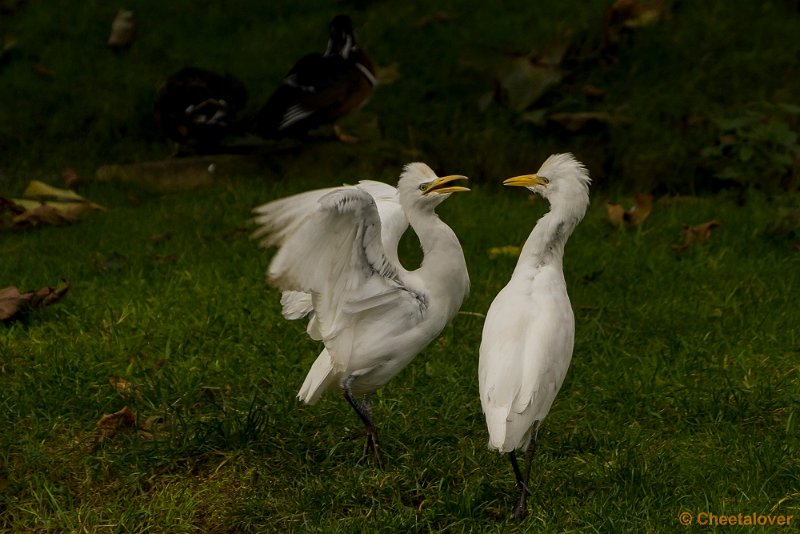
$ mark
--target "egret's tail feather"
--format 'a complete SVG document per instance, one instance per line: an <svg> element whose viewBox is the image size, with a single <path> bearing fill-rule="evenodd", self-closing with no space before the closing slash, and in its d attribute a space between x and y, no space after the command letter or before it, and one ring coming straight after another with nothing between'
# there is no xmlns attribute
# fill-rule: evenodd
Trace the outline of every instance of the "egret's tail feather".
<svg viewBox="0 0 800 534"><path fill-rule="evenodd" d="M336 380L337 374L334 370L332 360L326 348L320 354L313 364L300 390L297 395L298 399L310 405L316 404L321 396L332 384Z"/></svg>
<svg viewBox="0 0 800 534"><path fill-rule="evenodd" d="M523 413L516 413L507 406L501 406L492 408L485 412L487 425L489 432L489 448L503 453L507 453L516 450L522 450L526 448L530 441L533 427L538 424L538 420L533 421Z"/></svg>
<svg viewBox="0 0 800 534"><path fill-rule="evenodd" d="M489 434L489 448L493 450L497 450L501 452L510 452L513 448L507 450L506 443L507 439L507 419L509 411L508 407L501 406L489 408L485 412L486 421Z"/></svg>

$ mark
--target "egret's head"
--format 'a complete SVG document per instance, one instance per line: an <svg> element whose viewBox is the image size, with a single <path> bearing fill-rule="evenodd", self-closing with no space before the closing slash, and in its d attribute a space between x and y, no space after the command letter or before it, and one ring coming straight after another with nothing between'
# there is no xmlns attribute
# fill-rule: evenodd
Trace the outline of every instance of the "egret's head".
<svg viewBox="0 0 800 534"><path fill-rule="evenodd" d="M403 206L417 206L422 209L433 209L455 192L470 191L465 187L452 184L457 181L467 180L466 176L454 175L439 177L425 163L410 163L405 166L398 183L398 189Z"/></svg>
<svg viewBox="0 0 800 534"><path fill-rule="evenodd" d="M551 155L542 165L537 173L510 178L504 181L504 185L513 186L523 186L547 199L552 207L571 206L581 206L585 209L588 204L588 190L591 180L585 166L577 160L569 153Z"/></svg>
<svg viewBox="0 0 800 534"><path fill-rule="evenodd" d="M355 46L355 38L353 32L352 23L350 17L346 15L337 15L331 22L329 26L329 40L326 55L337 54L347 59L351 51Z"/></svg>

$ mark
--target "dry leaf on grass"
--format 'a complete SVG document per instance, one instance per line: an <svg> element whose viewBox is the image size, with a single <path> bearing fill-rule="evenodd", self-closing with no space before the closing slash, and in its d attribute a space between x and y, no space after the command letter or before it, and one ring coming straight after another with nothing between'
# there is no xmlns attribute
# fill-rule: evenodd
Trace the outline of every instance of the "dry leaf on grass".
<svg viewBox="0 0 800 534"><path fill-rule="evenodd" d="M26 208L24 212L12 218L12 225L16 228L28 228L43 225L60 225L73 223L80 220L80 215L70 210L63 210L51 205L38 203L36 205Z"/></svg>
<svg viewBox="0 0 800 534"><path fill-rule="evenodd" d="M544 64L535 62L526 57L514 59L510 68L499 81L504 93L504 97L509 107L513 110L520 112L526 109L542 96L548 89L561 81L563 74L557 65Z"/></svg>
<svg viewBox="0 0 800 534"><path fill-rule="evenodd" d="M170 240L174 234L174 232L169 230L162 233L151 234L148 238L148 240L153 243L158 243Z"/></svg>
<svg viewBox="0 0 800 534"><path fill-rule="evenodd" d="M684 224L682 228L682 243L671 247L677 252L684 252L696 243L701 243L706 242L710 239L712 229L721 226L721 222L717 220L713 220L696 226L691 226Z"/></svg>
<svg viewBox="0 0 800 534"><path fill-rule="evenodd" d="M20 292L18 288L14 286L7 287L0 290L0 320L5 321L16 317L21 313L28 309L35 309L44 307L55 303L62 299L69 289L69 283L64 280L64 285L57 288L45 287L38 290L24 293Z"/></svg>
<svg viewBox="0 0 800 534"><path fill-rule="evenodd" d="M109 376L109 383L116 391L122 395L127 396L134 396L141 399L141 392L129 381L121 377L115 376Z"/></svg>
<svg viewBox="0 0 800 534"><path fill-rule="evenodd" d="M104 414L96 424L97 431L95 435L95 443L98 444L112 439L117 436L119 432L134 428L136 424L136 420L134 415L126 405L118 411L110 414Z"/></svg>
<svg viewBox="0 0 800 534"><path fill-rule="evenodd" d="M606 38L609 43L619 43L622 33L635 29L653 25L669 16L669 6L667 0L616 0L606 12Z"/></svg>
<svg viewBox="0 0 800 534"><path fill-rule="evenodd" d="M9 211L12 215L11 222L12 227L21 229L45 225L59 225L77 222L91 212L97 210L104 210L102 206L91 202L71 190L55 188L37 180L32 180L20 199L14 199L0 198L0 213Z"/></svg>
<svg viewBox="0 0 800 534"><path fill-rule="evenodd" d="M86 200L75 192L71 190L57 188L49 185L37 180L32 180L26 188L23 194L23 198L26 199L45 201L51 200L65 202L71 201L76 202L86 202Z"/></svg>
<svg viewBox="0 0 800 534"><path fill-rule="evenodd" d="M462 59L461 63L471 70L476 70L483 76L491 76L493 90L481 96L479 100L479 108L484 111L495 101L517 112L522 112L529 108L554 86L562 81L564 74L561 65L570 43L565 41L554 44L546 49L526 55L471 55Z"/></svg>
<svg viewBox="0 0 800 534"><path fill-rule="evenodd" d="M107 45L112 48L121 48L129 45L134 39L136 31L136 21L133 11L120 9L112 23L111 29L111 33L108 40Z"/></svg>
<svg viewBox="0 0 800 534"><path fill-rule="evenodd" d="M52 69L40 63L37 63L32 66L33 71L38 75L44 78L53 79L57 77L56 72Z"/></svg>
<svg viewBox="0 0 800 534"><path fill-rule="evenodd" d="M80 180L79 176L75 170L70 168L65 168L67 169L62 170L61 175L63 181L66 188L69 189L73 188Z"/></svg>
<svg viewBox="0 0 800 534"><path fill-rule="evenodd" d="M153 441L155 434L163 434L168 432L168 424L162 416L158 415L151 415L142 422L140 422L137 434L140 438L146 441Z"/></svg>
<svg viewBox="0 0 800 534"><path fill-rule="evenodd" d="M606 90L591 84L585 84L582 88L582 92L589 98L598 100L603 98L606 94Z"/></svg>
<svg viewBox="0 0 800 534"><path fill-rule="evenodd" d="M634 196L634 205L627 210L622 205L613 203L607 203L606 206L608 217L612 225L620 227L626 227L639 225L648 218L652 210L653 200L653 196L649 194L637 193Z"/></svg>

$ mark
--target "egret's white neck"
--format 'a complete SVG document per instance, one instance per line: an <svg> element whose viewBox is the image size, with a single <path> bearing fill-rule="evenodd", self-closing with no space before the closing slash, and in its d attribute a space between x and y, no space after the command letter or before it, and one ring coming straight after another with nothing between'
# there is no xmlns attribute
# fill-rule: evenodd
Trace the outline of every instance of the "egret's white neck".
<svg viewBox="0 0 800 534"><path fill-rule="evenodd" d="M452 229L440 219L436 213L432 211L411 210L407 214L410 225L420 241L424 256L421 266L415 273L425 284L428 290L439 302L446 303L446 308L453 308L445 314L450 319L459 308L469 289L469 282L466 263L461 245Z"/></svg>
<svg viewBox="0 0 800 534"><path fill-rule="evenodd" d="M566 209L557 205L551 207L550 211L540 218L525 243L519 257L527 259L528 265L531 261L535 267L550 264L556 264L560 266L562 263L565 245L568 239L584 215L586 207L585 205L578 209ZM519 261L518 266L526 262Z"/></svg>

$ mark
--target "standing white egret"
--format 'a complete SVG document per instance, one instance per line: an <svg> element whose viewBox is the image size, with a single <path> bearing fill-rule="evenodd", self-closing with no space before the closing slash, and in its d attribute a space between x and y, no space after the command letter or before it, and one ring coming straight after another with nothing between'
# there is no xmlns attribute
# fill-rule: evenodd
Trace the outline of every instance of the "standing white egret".
<svg viewBox="0 0 800 534"><path fill-rule="evenodd" d="M424 163L412 163L405 167L396 188L377 182L362 182L357 185L308 192L272 202L255 209L255 222L263 225L254 236L266 236L262 244L280 247L268 269L268 281L283 291L284 316L294 319L310 315L307 332L311 338L323 341L325 347L312 366L297 396L308 404L315 404L326 390L338 386L364 424L366 432L365 455L372 448L378 467L384 468L377 432L371 416L370 396L407 366L444 328L457 312L468 292L469 280L463 252L456 235L435 213L435 208L453 193L469 189L451 183L466 178L459 175L439 177ZM398 241L409 223L418 236L424 255L421 266L412 272L404 269L397 258ZM356 395L363 395L363 403L356 400Z"/></svg>
<svg viewBox="0 0 800 534"><path fill-rule="evenodd" d="M534 454L539 426L547 415L567 373L574 346L574 317L567 292L562 265L564 250L567 240L584 215L589 203L588 189L590 182L587 169L570 154L554 154L547 159L536 174L519 176L505 180L504 185L523 186L547 199L551 210L538 221L521 251L517 265L509 282L495 298L487 314L482 335L479 366L479 387L482 406L488 428L490 449L509 454L519 493L519 500L512 517L521 521L527 514L527 499L531 462ZM515 451L525 449L524 471L519 468Z"/></svg>

